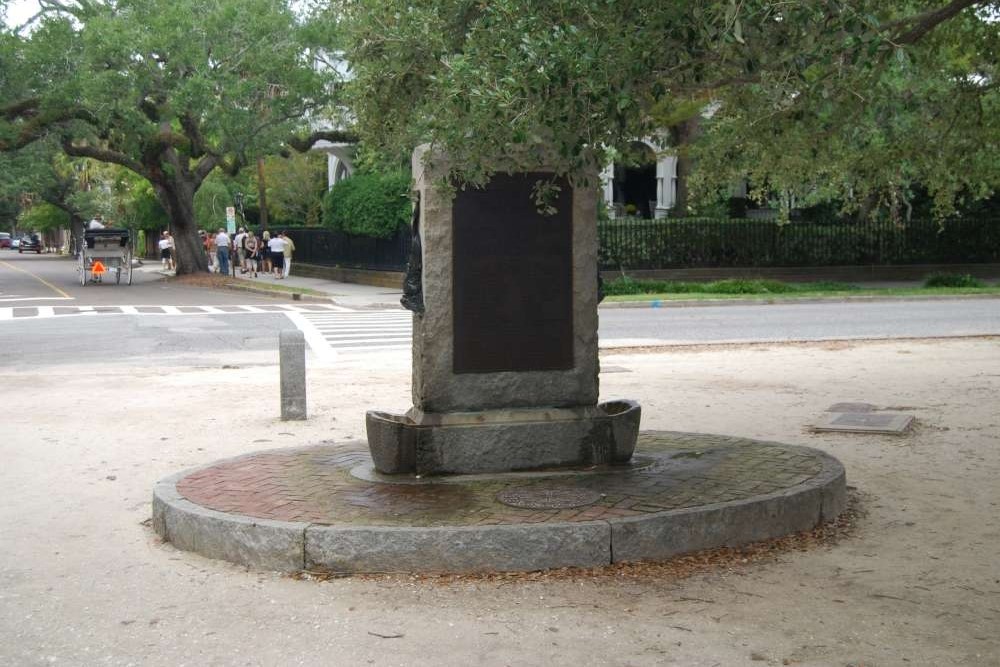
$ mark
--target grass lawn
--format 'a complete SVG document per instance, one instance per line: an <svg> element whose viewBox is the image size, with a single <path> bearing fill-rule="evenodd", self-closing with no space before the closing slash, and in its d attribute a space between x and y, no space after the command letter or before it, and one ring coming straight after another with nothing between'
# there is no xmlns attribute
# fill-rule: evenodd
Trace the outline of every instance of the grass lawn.
<svg viewBox="0 0 1000 667"><path fill-rule="evenodd" d="M222 288L251 289L286 294L298 294L328 297L327 293L314 289L283 284L237 278L215 274L203 273L201 274L192 274L171 279L184 284L201 287Z"/></svg>
<svg viewBox="0 0 1000 667"><path fill-rule="evenodd" d="M325 297L331 296L329 294L315 289L307 288L275 283L270 283L259 281L241 281L232 284L241 287L252 287L253 289L286 293L294 293Z"/></svg>
<svg viewBox="0 0 1000 667"><path fill-rule="evenodd" d="M619 279L607 284L608 295L605 300L610 302L623 301L729 300L738 299L790 300L807 298L876 297L915 297L969 295L1000 295L1000 285L960 286L945 287L863 288L850 284L825 281L809 283L788 283L771 280L725 280L702 283L692 282Z"/></svg>

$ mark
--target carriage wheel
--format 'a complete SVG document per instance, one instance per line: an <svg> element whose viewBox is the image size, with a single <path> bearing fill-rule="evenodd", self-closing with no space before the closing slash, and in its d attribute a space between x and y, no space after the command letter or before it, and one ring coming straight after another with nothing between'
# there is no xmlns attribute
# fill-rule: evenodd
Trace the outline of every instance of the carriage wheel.
<svg viewBox="0 0 1000 667"><path fill-rule="evenodd" d="M133 260L133 255L131 247L126 254L126 258L127 284L132 286Z"/></svg>
<svg viewBox="0 0 1000 667"><path fill-rule="evenodd" d="M81 286L86 286L87 280L86 260L86 256L84 252L80 252L80 264L78 269L80 276L80 282Z"/></svg>

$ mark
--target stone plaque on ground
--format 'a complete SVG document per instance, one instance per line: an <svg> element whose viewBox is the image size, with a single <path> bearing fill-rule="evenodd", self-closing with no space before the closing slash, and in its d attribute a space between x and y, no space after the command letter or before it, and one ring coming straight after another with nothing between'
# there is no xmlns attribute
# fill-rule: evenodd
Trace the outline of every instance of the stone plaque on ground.
<svg viewBox="0 0 1000 667"><path fill-rule="evenodd" d="M568 509L590 505L601 499L601 493L589 489L560 486L548 486L537 485L533 486L509 488L497 494L496 498L499 502L509 506L527 509Z"/></svg>
<svg viewBox="0 0 1000 667"><path fill-rule="evenodd" d="M827 412L851 413L861 413L872 412L876 410L876 406L870 403L858 402L842 402L831 405L827 408Z"/></svg>
<svg viewBox="0 0 1000 667"><path fill-rule="evenodd" d="M913 420L913 416L897 413L873 412L871 413L832 413L822 418L814 425L813 430L818 431L832 431L891 434L901 434L909 427Z"/></svg>
<svg viewBox="0 0 1000 667"><path fill-rule="evenodd" d="M469 188L457 193L453 205L453 289L454 373L562 370L573 368L573 239L572 190L565 178L555 181L560 190L551 214L540 213L531 192L538 182L552 180L551 173L496 174L485 189Z"/></svg>

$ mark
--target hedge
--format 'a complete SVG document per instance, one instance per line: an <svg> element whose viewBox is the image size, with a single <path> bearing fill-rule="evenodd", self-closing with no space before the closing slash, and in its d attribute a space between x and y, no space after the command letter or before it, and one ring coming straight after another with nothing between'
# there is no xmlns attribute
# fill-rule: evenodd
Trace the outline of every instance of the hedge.
<svg viewBox="0 0 1000 667"><path fill-rule="evenodd" d="M325 196L323 202L323 222L327 227L352 235L386 239L392 237L400 227L409 223L412 209L409 197L410 177L407 172L357 174L336 184Z"/></svg>

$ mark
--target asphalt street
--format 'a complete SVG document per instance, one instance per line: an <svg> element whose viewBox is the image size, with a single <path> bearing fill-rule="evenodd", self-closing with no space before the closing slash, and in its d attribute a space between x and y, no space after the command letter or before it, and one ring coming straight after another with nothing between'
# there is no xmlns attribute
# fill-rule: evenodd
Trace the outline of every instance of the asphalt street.
<svg viewBox="0 0 1000 667"><path fill-rule="evenodd" d="M15 369L89 362L142 364L151 367L275 364L278 333L284 329L303 329L314 355L326 361L369 352L372 364L378 362L380 352L408 350L409 318L400 311L378 313L316 312L314 307L236 291L187 287L165 279L154 271L136 271L133 286L108 284L80 286L73 261L51 256L31 256L3 251L0 255L0 353L5 367ZM613 347L886 338L926 338L977 335L1000 335L1000 299L965 299L724 306L600 309L601 347Z"/></svg>
<svg viewBox="0 0 1000 667"><path fill-rule="evenodd" d="M604 309L600 310L600 334L602 342L614 346L625 346L738 342L798 341L900 338L925 338L1000 334L1000 298L988 299L920 300L869 302L839 302L703 307Z"/></svg>
<svg viewBox="0 0 1000 667"><path fill-rule="evenodd" d="M164 279L163 275L154 270L160 267L158 262L146 260L145 266L133 271L133 285L117 285L112 278L100 283L80 284L76 261L70 258L53 255L20 254L15 251L5 249L0 251L0 307L50 305L122 305L165 304L177 306L190 305L218 305L234 303L234 292L227 290L213 290L186 286ZM249 294L239 294L238 303L273 303L274 298Z"/></svg>

